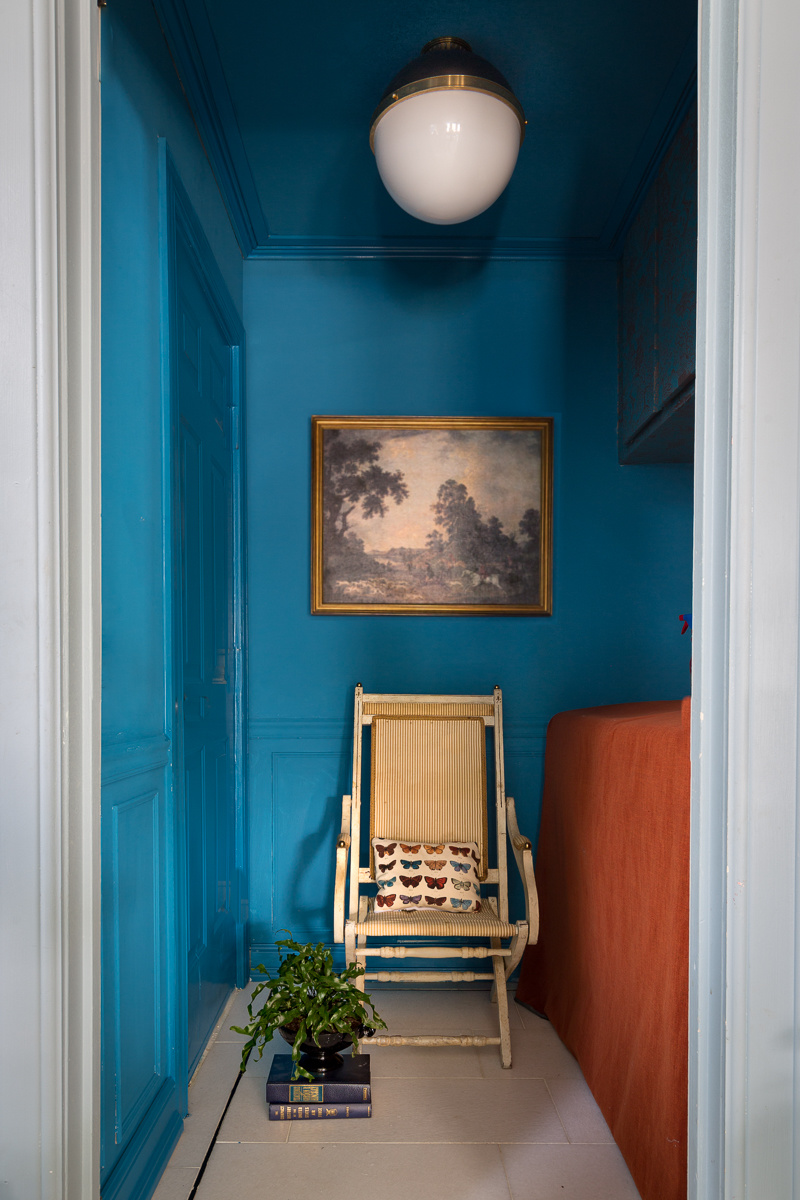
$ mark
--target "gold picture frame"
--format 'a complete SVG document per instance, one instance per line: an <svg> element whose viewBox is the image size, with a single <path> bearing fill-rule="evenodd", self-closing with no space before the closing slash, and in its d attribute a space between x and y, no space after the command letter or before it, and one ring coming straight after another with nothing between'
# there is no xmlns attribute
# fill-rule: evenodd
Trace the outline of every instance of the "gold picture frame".
<svg viewBox="0 0 800 1200"><path fill-rule="evenodd" d="M553 418L515 417L353 417L313 416L312 421L312 613L350 615L498 615L547 616L552 610Z"/></svg>

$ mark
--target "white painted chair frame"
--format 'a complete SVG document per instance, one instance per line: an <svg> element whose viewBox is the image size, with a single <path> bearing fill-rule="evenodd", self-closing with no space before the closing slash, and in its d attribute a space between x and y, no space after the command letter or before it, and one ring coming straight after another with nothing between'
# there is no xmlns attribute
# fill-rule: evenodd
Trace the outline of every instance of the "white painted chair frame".
<svg viewBox="0 0 800 1200"><path fill-rule="evenodd" d="M368 971L358 981L363 991L366 981L420 983L492 981L491 1000L498 1004L499 1036L430 1034L410 1036L375 1035L369 1045L466 1046L499 1045L502 1067L511 1067L511 1046L506 981L522 958L525 946L538 940L539 910L530 840L519 832L513 798L505 795L502 711L502 693L498 686L490 696L438 695L364 694L360 683L355 688L354 743L352 794L343 797L341 830L336 847L334 941L344 943L347 963L360 962L367 967L367 958L492 958L492 972L454 971ZM362 728L372 723L373 715L364 711L364 706L377 703L470 705L491 706L492 715L483 715L484 727L494 726L494 742L497 867L487 869L485 883L497 885L496 917L508 924L508 888L506 840L508 836L522 880L526 907L526 919L517 921L507 947L502 944L508 938L492 937L489 945L453 945L455 938L474 937L487 941L486 935L461 931L456 935L435 935L448 938L448 945L406 945L367 947L367 934L357 932L357 925L366 919L369 896L361 894L361 887L374 882L369 866L360 864L361 820ZM349 897L347 886L348 859L350 870Z"/></svg>

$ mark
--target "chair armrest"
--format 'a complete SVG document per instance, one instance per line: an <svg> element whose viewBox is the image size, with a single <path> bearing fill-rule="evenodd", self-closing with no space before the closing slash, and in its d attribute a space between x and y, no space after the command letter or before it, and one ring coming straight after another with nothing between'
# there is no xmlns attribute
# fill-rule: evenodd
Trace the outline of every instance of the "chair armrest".
<svg viewBox="0 0 800 1200"><path fill-rule="evenodd" d="M348 854L351 842L350 833L351 809L351 796L344 796L342 804L342 823L336 846L335 896L334 901L334 943L344 942L345 898Z"/></svg>
<svg viewBox="0 0 800 1200"><path fill-rule="evenodd" d="M533 866L531 841L520 833L517 821L514 798L506 796L507 812L507 831L524 887L528 928L528 944L533 945L538 941L539 921L539 904Z"/></svg>

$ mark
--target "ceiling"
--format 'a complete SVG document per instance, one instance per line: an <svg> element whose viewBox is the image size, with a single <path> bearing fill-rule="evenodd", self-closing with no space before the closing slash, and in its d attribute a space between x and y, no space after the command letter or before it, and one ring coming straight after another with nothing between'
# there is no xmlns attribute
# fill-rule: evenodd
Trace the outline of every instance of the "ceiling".
<svg viewBox="0 0 800 1200"><path fill-rule="evenodd" d="M156 0L156 7L244 253L254 257L350 257L373 253L440 257L475 253L503 257L615 254L664 149L695 93L696 0L402 0L348 0L338 5L312 0L303 5L257 3L253 0ZM516 171L506 191L487 212L458 226L435 227L411 218L390 199L379 179L368 141L370 116L388 80L432 37L446 33L461 36L505 74L525 108L528 124Z"/></svg>

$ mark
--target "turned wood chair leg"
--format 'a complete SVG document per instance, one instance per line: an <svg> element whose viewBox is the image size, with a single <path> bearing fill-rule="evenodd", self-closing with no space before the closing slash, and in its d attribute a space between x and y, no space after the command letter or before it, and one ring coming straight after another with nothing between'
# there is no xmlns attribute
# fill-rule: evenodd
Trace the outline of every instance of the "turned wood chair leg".
<svg viewBox="0 0 800 1200"><path fill-rule="evenodd" d="M350 966L358 961L355 954L356 944L356 938L355 931L350 927L346 926L344 938L345 946L345 958L346 966Z"/></svg>
<svg viewBox="0 0 800 1200"><path fill-rule="evenodd" d="M360 958L356 956L355 951L356 947L361 949L366 947L367 937L363 934L353 938L353 943L352 950L348 951L348 955L353 954L349 961L360 963L366 968L367 964L366 958ZM366 984L365 975L361 974L354 982L357 989L363 992L366 990ZM362 1052L362 1039L358 1039L353 1046L353 1054L357 1055Z"/></svg>
<svg viewBox="0 0 800 1200"><path fill-rule="evenodd" d="M511 944L511 955L505 959L505 973L507 979L521 960L527 943L527 924L514 937Z"/></svg>
<svg viewBox="0 0 800 1200"><path fill-rule="evenodd" d="M494 1004L497 1003L497 973L495 970L495 979L491 986L490 995L490 1002ZM501 944L499 938L491 938L491 945L493 949L499 948ZM500 960L496 958L492 958L493 964L495 967Z"/></svg>
<svg viewBox="0 0 800 1200"><path fill-rule="evenodd" d="M500 1048L501 1064L503 1068L510 1068L512 1064L510 1029L508 1003L508 997L505 982L505 972L502 958L496 957L493 960L495 979L494 987L498 1006L498 1013L501 1039Z"/></svg>

